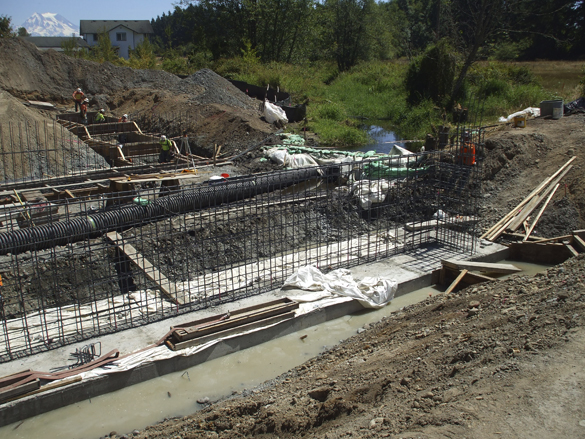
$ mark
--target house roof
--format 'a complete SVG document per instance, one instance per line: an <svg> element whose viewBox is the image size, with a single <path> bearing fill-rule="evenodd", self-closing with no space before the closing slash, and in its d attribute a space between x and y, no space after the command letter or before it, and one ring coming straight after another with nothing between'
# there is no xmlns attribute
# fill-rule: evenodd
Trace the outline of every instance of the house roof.
<svg viewBox="0 0 585 439"><path fill-rule="evenodd" d="M80 37L76 37L56 36L53 37L49 36L30 36L26 37L19 37L26 41L30 42L34 44L40 48L53 48L60 49L62 42L71 40L71 37L75 39L78 47L89 47L88 43Z"/></svg>
<svg viewBox="0 0 585 439"><path fill-rule="evenodd" d="M80 20L80 35L91 34L97 34L104 31L108 32L113 29L119 26L124 26L136 33L141 34L150 34L154 33L150 21L146 20Z"/></svg>

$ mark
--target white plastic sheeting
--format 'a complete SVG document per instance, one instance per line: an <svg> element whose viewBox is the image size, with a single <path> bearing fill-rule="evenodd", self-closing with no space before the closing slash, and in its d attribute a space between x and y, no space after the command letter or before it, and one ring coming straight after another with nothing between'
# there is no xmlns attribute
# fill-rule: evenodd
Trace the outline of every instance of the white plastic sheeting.
<svg viewBox="0 0 585 439"><path fill-rule="evenodd" d="M394 297L397 287L397 281L379 277L366 277L359 281L354 280L349 269L338 269L324 275L318 268L308 265L301 268L284 282L283 288L296 288L304 290L322 292L316 296L289 297L293 300L301 301L335 297L348 297L356 300L363 306L369 308L381 308L387 305Z"/></svg>
<svg viewBox="0 0 585 439"><path fill-rule="evenodd" d="M518 116L535 117L539 117L540 115L540 108L534 107L529 107L525 109L512 114L506 117L500 117L499 122L502 123L507 123L512 122L513 118Z"/></svg>
<svg viewBox="0 0 585 439"><path fill-rule="evenodd" d="M266 101L264 104L264 116L269 124L278 121L285 123L288 123L288 119L287 119L285 111L280 107L276 105L270 103Z"/></svg>
<svg viewBox="0 0 585 439"><path fill-rule="evenodd" d="M285 167L290 168L298 168L318 166L319 165L311 155L305 153L291 154L285 149L276 148L272 148L267 150L265 154L274 162Z"/></svg>

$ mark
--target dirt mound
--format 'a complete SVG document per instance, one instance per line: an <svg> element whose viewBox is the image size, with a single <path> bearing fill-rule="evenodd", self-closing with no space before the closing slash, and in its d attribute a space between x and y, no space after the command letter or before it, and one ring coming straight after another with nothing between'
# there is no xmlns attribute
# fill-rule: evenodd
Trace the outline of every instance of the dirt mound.
<svg viewBox="0 0 585 439"><path fill-rule="evenodd" d="M90 109L105 108L107 115L129 114L131 119L140 122L142 131L158 134L164 133L172 137L188 133L197 139L196 147L201 154L212 155L215 145L222 145L225 156L236 154L261 141L275 131L275 127L262 120L258 102L249 97L223 78L210 70L204 69L184 79L163 71L153 70L139 70L72 58L53 51L41 52L32 44L19 39L3 39L0 43L0 87L18 99L47 101L61 106L61 110L73 110L71 95L75 87L81 87L90 99ZM16 121L30 116L18 115ZM11 116L3 122L12 121Z"/></svg>
<svg viewBox="0 0 585 439"><path fill-rule="evenodd" d="M585 397L571 383L582 378L585 374L580 364L585 348L579 341L584 333L585 286L582 282L585 258L577 258L534 277L521 276L487 285L475 286L449 296L439 295L405 308L304 364L256 389L209 407L191 416L153 426L134 436L139 438L188 437L230 438L253 437L401 437L405 438L486 437L495 434L512 437L527 437L536 432L545 433L552 425L560 437L579 437L578 419L585 407ZM571 405L570 411L556 416L543 416L541 410L550 413ZM534 382L535 373L542 379Z"/></svg>
<svg viewBox="0 0 585 439"><path fill-rule="evenodd" d="M503 126L496 131L489 134L485 146L485 157L482 165L484 172L484 201L482 207L482 223L484 227L490 227L523 200L535 188L548 177L552 175L573 156L577 156L572 169L563 180L559 189L536 227L535 234L546 237L552 237L585 227L585 218L581 215L585 207L585 183L580 177L585 165L585 157L581 148L585 141L584 114L576 114L556 120L540 118L529 121L527 128L514 128L510 126Z"/></svg>

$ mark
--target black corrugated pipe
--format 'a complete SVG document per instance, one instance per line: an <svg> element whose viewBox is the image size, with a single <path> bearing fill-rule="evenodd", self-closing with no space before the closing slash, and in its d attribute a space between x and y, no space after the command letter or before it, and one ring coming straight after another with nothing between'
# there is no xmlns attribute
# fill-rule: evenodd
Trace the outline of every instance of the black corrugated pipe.
<svg viewBox="0 0 585 439"><path fill-rule="evenodd" d="M199 187L182 194L162 197L145 206L131 205L112 210L97 213L80 218L7 232L0 233L0 255L18 254L28 251L41 250L97 237L110 231L121 230L132 226L148 224L174 215L244 199L283 188L321 175L319 168L306 168L272 174L266 174L255 176L231 178L218 183L212 182L208 185Z"/></svg>

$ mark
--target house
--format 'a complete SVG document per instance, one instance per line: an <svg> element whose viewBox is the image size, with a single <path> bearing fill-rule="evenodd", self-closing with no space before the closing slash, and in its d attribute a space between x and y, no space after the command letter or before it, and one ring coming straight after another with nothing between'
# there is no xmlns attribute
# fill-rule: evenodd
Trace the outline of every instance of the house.
<svg viewBox="0 0 585 439"><path fill-rule="evenodd" d="M63 43L68 44L74 39L75 44L75 48L72 50L78 50L89 47L87 43L82 38L74 36L69 37L61 36L29 36L27 37L18 37L23 40L27 41L36 45L39 50L47 50L52 49L59 52L63 52Z"/></svg>
<svg viewBox="0 0 585 439"><path fill-rule="evenodd" d="M90 47L98 45L98 37L100 33L107 32L112 46L118 50L118 56L129 59L129 50L134 48L150 35L154 33L150 21L146 20L80 20L80 34Z"/></svg>

